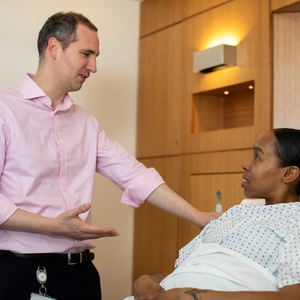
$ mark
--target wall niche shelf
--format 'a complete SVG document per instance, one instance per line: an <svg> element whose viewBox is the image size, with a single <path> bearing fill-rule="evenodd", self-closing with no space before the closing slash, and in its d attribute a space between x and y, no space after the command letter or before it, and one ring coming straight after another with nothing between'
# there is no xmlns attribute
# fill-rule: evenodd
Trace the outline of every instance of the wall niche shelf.
<svg viewBox="0 0 300 300"><path fill-rule="evenodd" d="M197 134L203 132L217 130L240 127L250 126L254 125L254 92L255 88L254 81L250 81L242 83L224 87L199 93L193 94L192 115L192 119L191 134Z"/></svg>

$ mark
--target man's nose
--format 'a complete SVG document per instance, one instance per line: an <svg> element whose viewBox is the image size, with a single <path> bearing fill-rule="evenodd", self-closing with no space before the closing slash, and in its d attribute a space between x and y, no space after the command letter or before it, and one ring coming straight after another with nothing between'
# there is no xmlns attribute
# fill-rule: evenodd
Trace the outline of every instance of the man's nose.
<svg viewBox="0 0 300 300"><path fill-rule="evenodd" d="M95 73L97 72L97 69L96 58L91 58L88 63L87 68L90 72Z"/></svg>

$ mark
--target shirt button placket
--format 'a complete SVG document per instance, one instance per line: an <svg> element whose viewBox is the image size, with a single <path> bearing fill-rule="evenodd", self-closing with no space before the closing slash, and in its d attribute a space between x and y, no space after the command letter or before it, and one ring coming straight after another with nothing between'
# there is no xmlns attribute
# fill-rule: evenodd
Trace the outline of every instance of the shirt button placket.
<svg viewBox="0 0 300 300"><path fill-rule="evenodd" d="M66 193L67 191L67 155L65 146L63 140L61 136L60 128L59 119L57 115L54 115L54 130L58 149L60 156L59 177L59 181L61 192L65 200L67 201Z"/></svg>

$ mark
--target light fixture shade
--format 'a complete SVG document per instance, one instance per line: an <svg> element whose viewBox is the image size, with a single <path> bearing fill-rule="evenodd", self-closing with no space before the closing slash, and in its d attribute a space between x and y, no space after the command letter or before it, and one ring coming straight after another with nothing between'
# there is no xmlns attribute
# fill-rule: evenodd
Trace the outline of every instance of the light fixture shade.
<svg viewBox="0 0 300 300"><path fill-rule="evenodd" d="M199 51L193 53L193 71L197 73L199 72L206 73L214 71L225 67L234 66L236 63L236 47L229 45L222 44L217 46L207 49Z"/></svg>

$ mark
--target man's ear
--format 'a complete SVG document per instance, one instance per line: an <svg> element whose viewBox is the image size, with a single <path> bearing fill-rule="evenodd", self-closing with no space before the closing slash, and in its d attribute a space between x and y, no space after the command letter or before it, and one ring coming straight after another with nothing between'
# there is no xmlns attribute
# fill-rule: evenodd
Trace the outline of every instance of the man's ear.
<svg viewBox="0 0 300 300"><path fill-rule="evenodd" d="M294 166L290 166L286 168L284 174L282 178L283 182L288 183L292 182L298 178L299 178L300 174L300 171L298 167Z"/></svg>
<svg viewBox="0 0 300 300"><path fill-rule="evenodd" d="M59 51L59 50L61 47L60 43L55 37L51 37L48 41L48 43L47 50L50 55L53 59L56 59L58 55Z"/></svg>

